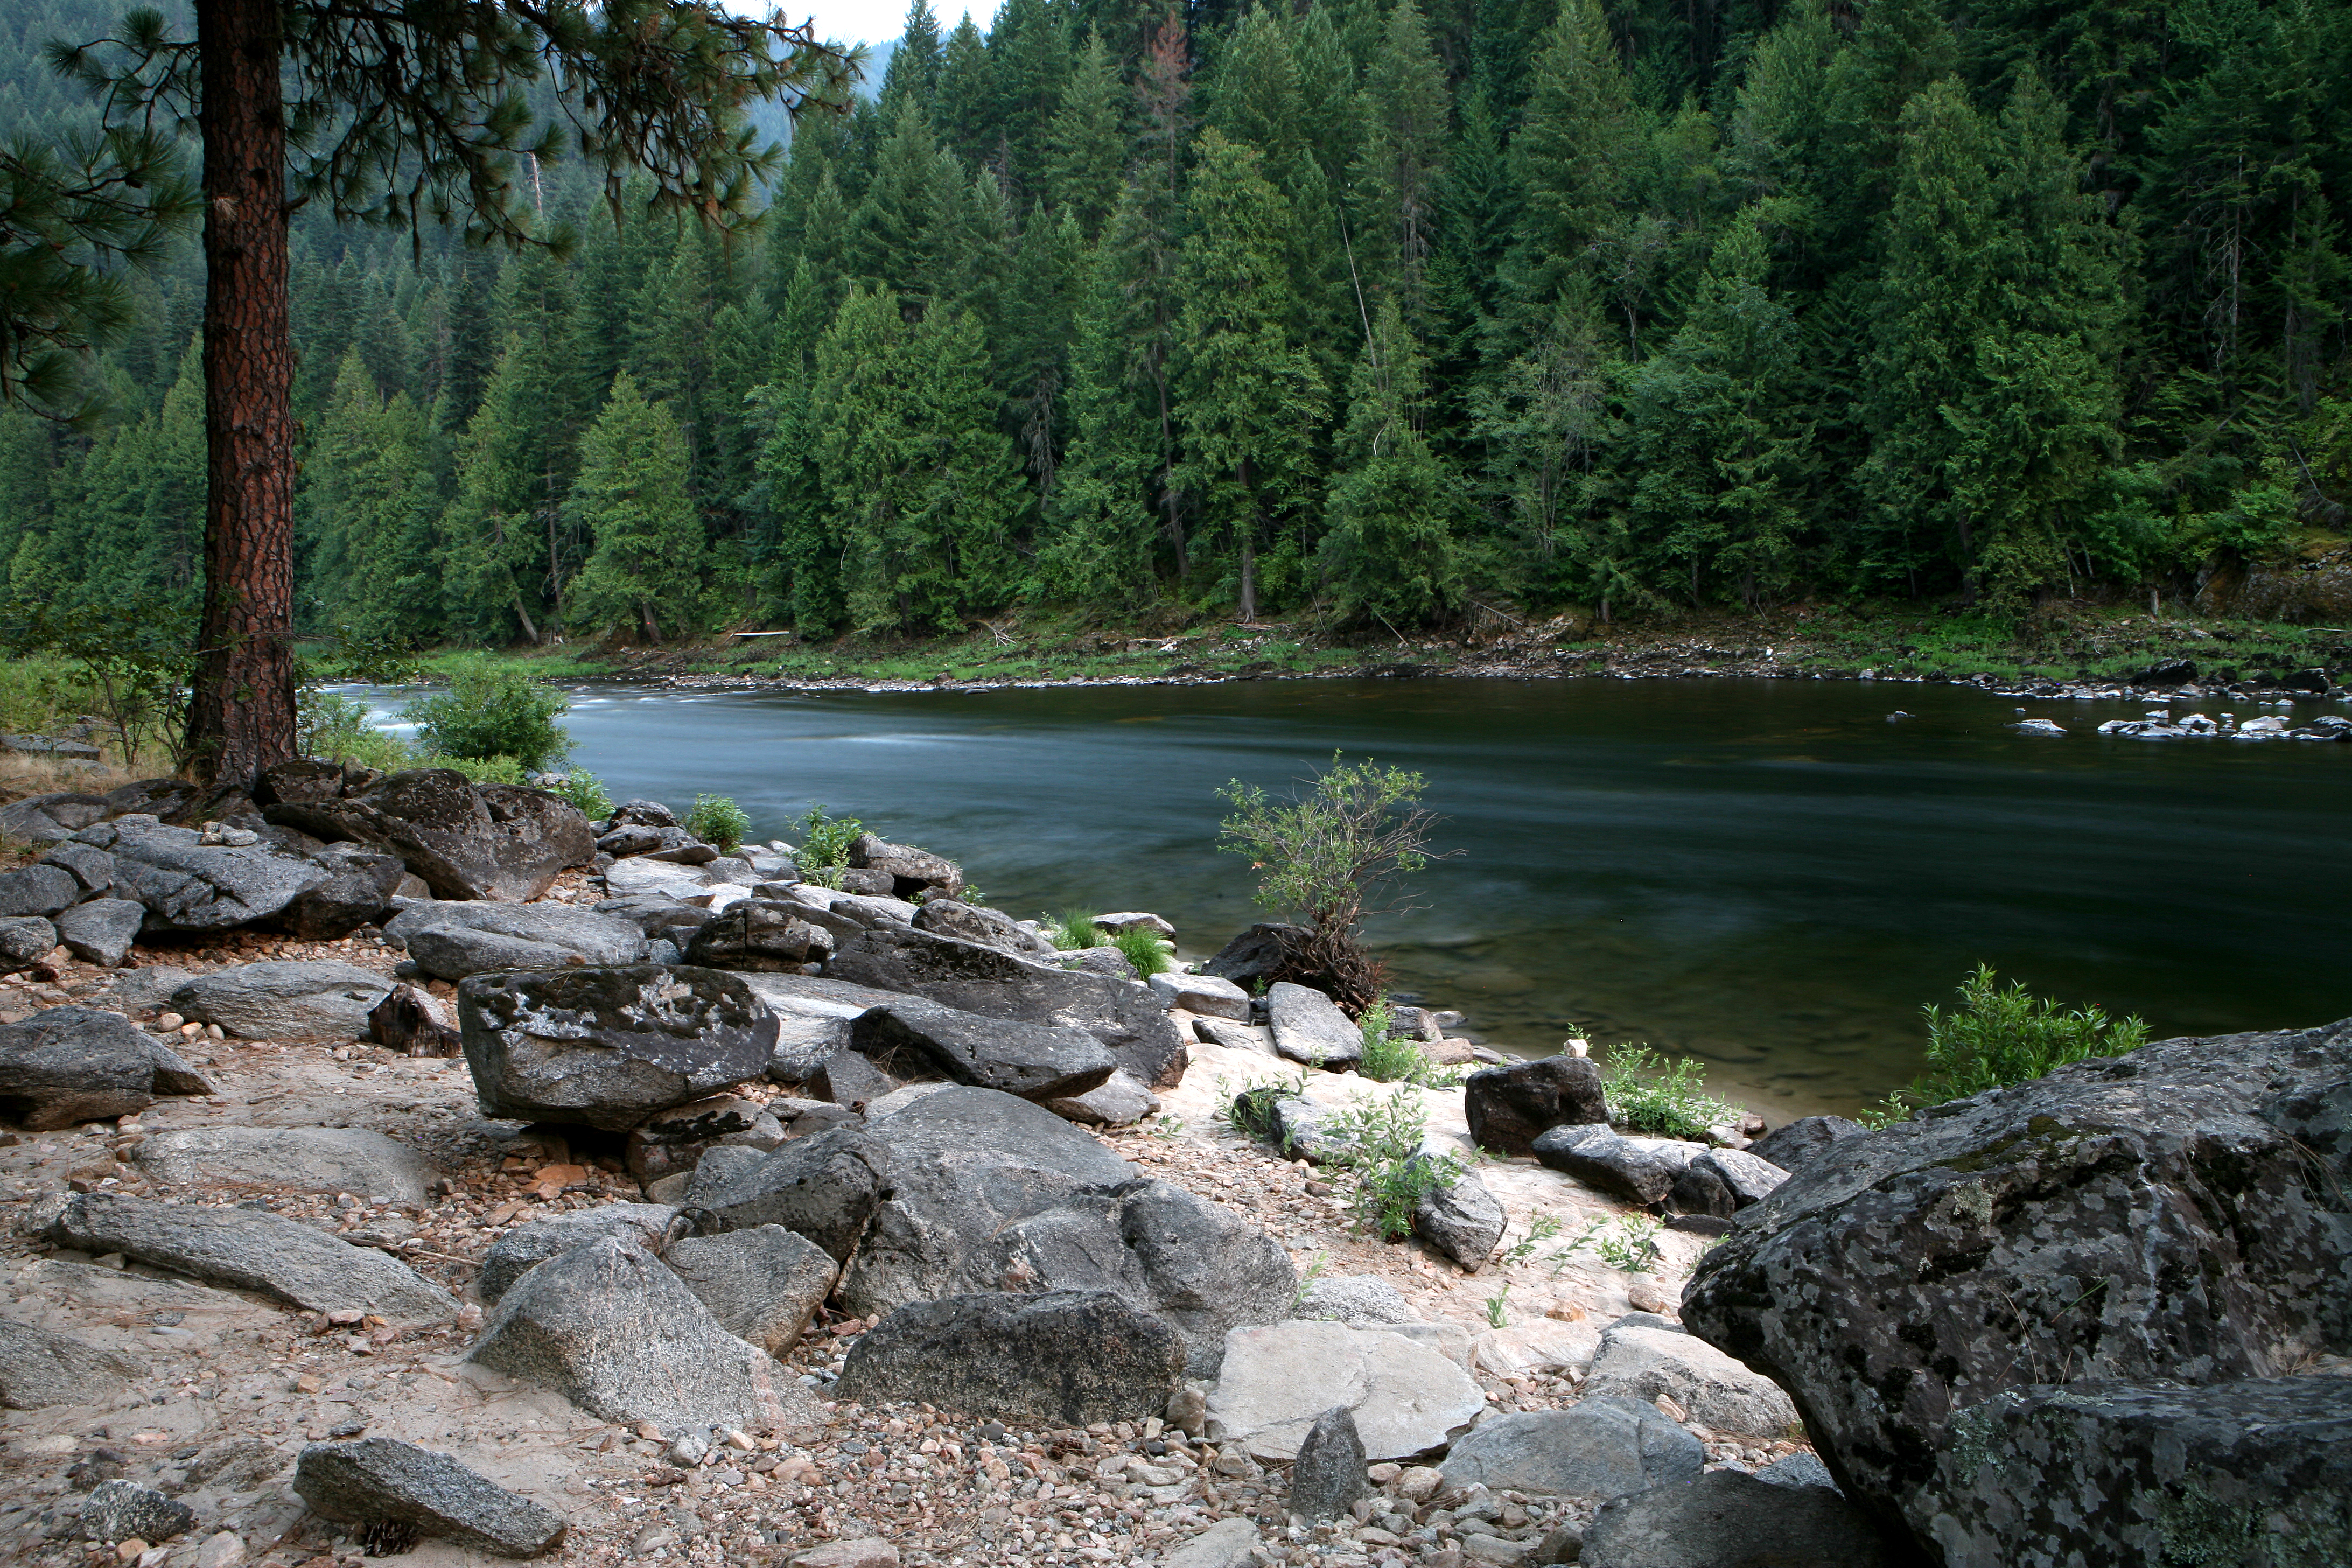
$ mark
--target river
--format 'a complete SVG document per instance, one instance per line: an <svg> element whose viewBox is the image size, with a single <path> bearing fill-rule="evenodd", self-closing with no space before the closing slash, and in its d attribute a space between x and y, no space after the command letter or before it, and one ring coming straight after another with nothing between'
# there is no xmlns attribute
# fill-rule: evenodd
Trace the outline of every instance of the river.
<svg viewBox="0 0 2352 1568"><path fill-rule="evenodd" d="M1979 960L2062 1000L2143 1015L2159 1037L2317 1024L2352 1013L2352 744L2109 740L2090 732L2102 719L2140 716L2141 702L2027 701L2070 730L2064 738L2017 734L2015 701L1961 688L1845 681L1421 679L875 693L577 688L569 721L577 757L619 799L643 795L685 808L698 790L735 797L751 814L756 837L784 837L812 802L958 859L992 904L1022 916L1068 907L1156 910L1176 924L1185 955L1205 954L1255 918L1247 863L1215 849L1223 784L1236 777L1281 790L1339 751L1423 772L1447 858L1413 879L1421 909L1373 930L1394 990L1466 1013L1474 1035L1513 1051L1544 1052L1578 1027L1603 1044L1643 1040L1702 1061L1716 1089L1781 1117L1871 1104L1919 1069L1922 1003L1943 1000Z"/></svg>

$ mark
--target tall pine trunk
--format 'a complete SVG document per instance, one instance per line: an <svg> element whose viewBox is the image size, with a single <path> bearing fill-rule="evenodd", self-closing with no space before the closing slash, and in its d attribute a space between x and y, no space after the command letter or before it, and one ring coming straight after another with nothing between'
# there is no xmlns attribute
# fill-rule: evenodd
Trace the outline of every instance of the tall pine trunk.
<svg viewBox="0 0 2352 1568"><path fill-rule="evenodd" d="M286 127L280 78L283 42L277 0L197 0L206 279L203 342L207 459L204 606L187 736L194 766L206 781L247 784L260 767L294 755L296 718L291 624L293 594L292 498L295 467L290 397L294 362L289 326Z"/></svg>

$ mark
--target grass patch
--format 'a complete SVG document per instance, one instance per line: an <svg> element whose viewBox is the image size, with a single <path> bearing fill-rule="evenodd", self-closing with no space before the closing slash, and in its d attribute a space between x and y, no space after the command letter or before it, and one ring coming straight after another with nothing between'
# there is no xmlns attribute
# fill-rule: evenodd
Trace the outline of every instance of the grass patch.
<svg viewBox="0 0 2352 1568"><path fill-rule="evenodd" d="M1612 1047L1603 1086L1612 1121L1650 1135L1706 1142L1711 1128L1738 1121L1739 1110L1705 1092L1702 1068L1689 1058L1669 1062L1659 1053L1643 1045Z"/></svg>
<svg viewBox="0 0 2352 1568"><path fill-rule="evenodd" d="M1108 943L1119 952L1134 968L1139 977L1148 979L1152 975L1170 971L1173 966L1170 954L1156 933L1145 927L1114 933Z"/></svg>
<svg viewBox="0 0 2352 1568"><path fill-rule="evenodd" d="M1040 915L1040 923L1046 937L1057 949L1066 952L1083 951L1109 944L1108 935L1095 924L1092 911L1078 910L1066 910L1060 912Z"/></svg>

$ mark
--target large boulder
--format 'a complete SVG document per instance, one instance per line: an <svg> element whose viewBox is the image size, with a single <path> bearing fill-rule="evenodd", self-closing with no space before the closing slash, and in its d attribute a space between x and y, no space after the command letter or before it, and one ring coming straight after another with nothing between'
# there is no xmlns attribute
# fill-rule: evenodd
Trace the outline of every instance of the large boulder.
<svg viewBox="0 0 2352 1568"><path fill-rule="evenodd" d="M1570 1124L1552 1128L1534 1140L1530 1150L1540 1163L1573 1177L1596 1190L1644 1207L1663 1203L1672 1194L1677 1176L1705 1151L1704 1144L1620 1134L1604 1125Z"/></svg>
<svg viewBox="0 0 2352 1568"><path fill-rule="evenodd" d="M1219 977L1249 988L1286 969L1289 952L1310 934L1306 927L1276 922L1256 923L1227 942L1216 954L1198 966L1201 973Z"/></svg>
<svg viewBox="0 0 2352 1568"><path fill-rule="evenodd" d="M1512 1489L1530 1494L1601 1500L1657 1486L1687 1484L1701 1476L1706 1452L1696 1438L1646 1401L1611 1396L1586 1398L1566 1410L1504 1414L1486 1420L1449 1451L1441 1470L1448 1490L1483 1484L1492 1490Z"/></svg>
<svg viewBox="0 0 2352 1568"><path fill-rule="evenodd" d="M1945 1458L1962 1443L1957 1417L2005 1392L2090 1380L2213 1386L2279 1375L2320 1356L2352 1351L2343 1280L2352 1239L2352 1019L2317 1029L2172 1040L2063 1068L2047 1078L1933 1109L1912 1121L1832 1142L1751 1211L1699 1263L1681 1306L1686 1324L1789 1391L1838 1483L1860 1507L1931 1543L1961 1500ZM2078 1526L2102 1545L2080 1560L2130 1561L2120 1533L2137 1503L2119 1499Z"/></svg>
<svg viewBox="0 0 2352 1568"><path fill-rule="evenodd" d="M477 974L459 985L460 1034L484 1114L626 1131L651 1114L764 1075L778 1035L775 1017L736 975L699 968L637 965Z"/></svg>
<svg viewBox="0 0 2352 1568"><path fill-rule="evenodd" d="M458 1545L509 1557L535 1557L559 1543L566 1522L551 1510L488 1479L449 1456L406 1442L381 1437L306 1447L299 1460L291 1489L320 1517L352 1526L394 1526L414 1534L448 1539Z"/></svg>
<svg viewBox="0 0 2352 1568"><path fill-rule="evenodd" d="M1706 1474L1689 1484L1658 1486L1611 1499L1602 1504L1583 1536L1580 1568L1890 1568L1897 1561L1867 1520L1831 1489L1772 1485L1733 1469Z"/></svg>
<svg viewBox="0 0 2352 1568"><path fill-rule="evenodd" d="M628 1134L625 1158L629 1173L646 1184L692 1170L709 1149L721 1146L742 1146L762 1151L775 1148L786 1140L782 1123L759 1102L726 1093L655 1113Z"/></svg>
<svg viewBox="0 0 2352 1568"><path fill-rule="evenodd" d="M386 975L336 961L282 961L239 965L192 979L173 993L172 1006L189 1019L216 1025L240 1039L351 1042L367 1034L369 1015L395 984Z"/></svg>
<svg viewBox="0 0 2352 1568"><path fill-rule="evenodd" d="M329 879L298 896L275 918L274 924L296 937L310 941L337 940L365 925L380 922L391 908L394 896L409 873L398 857L353 844L334 844L315 850L309 857L330 873Z"/></svg>
<svg viewBox="0 0 2352 1568"><path fill-rule="evenodd" d="M99 895L111 889L113 878L112 856L106 851L87 844L70 840L57 845L42 857L37 864L64 869L74 878L84 898Z"/></svg>
<svg viewBox="0 0 2352 1568"><path fill-rule="evenodd" d="M859 835L849 846L848 865L854 868L884 872L893 879L892 892L902 898L940 896L951 899L962 891L964 884L961 867L943 858L914 847L889 843L870 833Z"/></svg>
<svg viewBox="0 0 2352 1568"><path fill-rule="evenodd" d="M265 841L244 846L205 845L197 831L127 816L84 832L80 837L110 851L114 858L114 893L139 901L148 912L144 930L152 933L215 931L255 923L277 915L303 894L329 883L335 874L310 858Z"/></svg>
<svg viewBox="0 0 2352 1568"><path fill-rule="evenodd" d="M483 901L435 900L412 904L385 925L386 934L402 942L412 960L426 973L457 983L478 973L511 970L553 970L583 965L609 966L641 963L646 956L647 938L638 922L599 909L578 909L557 904L505 904Z"/></svg>
<svg viewBox="0 0 2352 1568"><path fill-rule="evenodd" d="M1610 1121L1601 1072L1590 1059L1565 1054L1486 1068L1471 1073L1465 1081L1465 1111L1471 1138L1477 1147L1509 1155L1530 1155L1536 1138L1553 1128L1571 1124L1605 1124Z"/></svg>
<svg viewBox="0 0 2352 1568"><path fill-rule="evenodd" d="M544 893L562 870L588 864L596 854L594 835L585 818L562 796L510 785L474 785L454 769L418 769L390 774L360 794L337 798L274 804L263 809L264 819L331 842L347 840L380 846L398 857L442 899L523 902Z"/></svg>
<svg viewBox="0 0 2352 1568"><path fill-rule="evenodd" d="M1362 1059L1361 1029L1325 994L1290 982L1276 982L1266 993L1268 1014L1276 1051L1287 1059L1335 1071L1356 1065Z"/></svg>
<svg viewBox="0 0 2352 1568"><path fill-rule="evenodd" d="M826 967L826 977L926 999L983 1016L1085 1029L1108 1047L1119 1068L1153 1089L1170 1088L1180 1079L1189 1058L1182 1040L1147 985L1033 963L999 949L905 928L883 927L861 931L844 942Z"/></svg>
<svg viewBox="0 0 2352 1568"><path fill-rule="evenodd" d="M1205 973L1183 973L1171 971L1152 974L1148 982L1168 1007L1183 1009L1198 1016L1247 1024L1252 1015L1252 999L1247 992L1233 982Z"/></svg>
<svg viewBox="0 0 2352 1568"><path fill-rule="evenodd" d="M938 1076L1041 1101L1084 1094L1108 1081L1118 1066L1109 1049L1085 1029L988 1017L932 1003L908 1001L869 1009L849 1024L848 1047L874 1059L878 1067L899 1077Z"/></svg>
<svg viewBox="0 0 2352 1568"><path fill-rule="evenodd" d="M152 1181L166 1188L212 1188L264 1193L301 1192L352 1194L365 1200L423 1204L440 1171L421 1153L381 1133L360 1128L279 1128L226 1126L162 1131L146 1136L131 1156Z"/></svg>
<svg viewBox="0 0 2352 1568"><path fill-rule="evenodd" d="M1823 1115L1799 1118L1751 1142L1746 1152L1785 1171L1795 1172L1834 1143L1867 1131L1863 1124L1842 1117Z"/></svg>
<svg viewBox="0 0 2352 1568"><path fill-rule="evenodd" d="M852 1349L841 1375L840 1395L866 1403L918 1399L982 1417L1084 1426L1097 1422L1142 1419L1160 1414L1182 1377L1184 1342L1169 1323L1112 1292L1058 1289L1041 1294L973 1293L911 1303L891 1311Z"/></svg>
<svg viewBox="0 0 2352 1568"><path fill-rule="evenodd" d="M0 1409L32 1410L59 1405L95 1405L122 1391L130 1380L145 1378L147 1370L133 1358L116 1351L100 1349L62 1334L0 1316Z"/></svg>
<svg viewBox="0 0 2352 1568"><path fill-rule="evenodd" d="M475 1290L484 1303L495 1303L524 1275L540 1264L595 1240L622 1237L657 1253L667 1244L680 1210L667 1205L621 1202L551 1215L509 1228L494 1242L484 1255Z"/></svg>
<svg viewBox="0 0 2352 1568"><path fill-rule="evenodd" d="M839 1265L818 1245L779 1226L764 1226L709 1237L688 1237L673 1242L661 1256L725 1331L779 1358L794 1348L803 1329L829 1294L839 1275Z"/></svg>
<svg viewBox="0 0 2352 1568"><path fill-rule="evenodd" d="M45 1228L48 1240L93 1254L113 1253L215 1283L259 1291L312 1311L360 1310L401 1322L436 1322L455 1315L458 1304L447 1293L380 1251L352 1245L307 1225L259 1209L180 1206L102 1192L67 1197Z"/></svg>
<svg viewBox="0 0 2352 1568"><path fill-rule="evenodd" d="M887 1143L868 1134L859 1121L790 1141L774 1152L741 1160L740 1169L707 1159L703 1165L720 1173L707 1184L698 1167L692 1203L712 1227L727 1231L776 1225L809 1239L837 1262L847 1259L864 1235L877 1205L890 1189L892 1150Z"/></svg>
<svg viewBox="0 0 2352 1568"><path fill-rule="evenodd" d="M101 968L120 968L124 964L143 926L147 912L144 906L130 900L100 897L60 913L54 923L55 937L75 956Z"/></svg>
<svg viewBox="0 0 2352 1568"><path fill-rule="evenodd" d="M643 1246L624 1237L610 1237L577 1247L531 1270L504 1293L467 1360L559 1392L583 1409L610 1422L651 1423L665 1432L731 1426L754 1431L818 1427L824 1421L822 1407L766 1353L727 1332L677 1276Z"/></svg>
<svg viewBox="0 0 2352 1568"><path fill-rule="evenodd" d="M835 933L802 917L810 912L795 903L753 898L737 900L694 931L686 953L688 962L709 967L740 971L797 972L806 963L820 963L833 954Z"/></svg>
<svg viewBox="0 0 2352 1568"><path fill-rule="evenodd" d="M89 1121L110 1120L147 1109L158 1095L211 1094L213 1089L193 1067L118 1014L78 1007L50 1008L15 1024L0 1026L0 1115L31 1131L47 1131Z"/></svg>
<svg viewBox="0 0 2352 1568"><path fill-rule="evenodd" d="M0 915L51 917L86 898L87 891L70 871L54 865L37 864L0 871Z"/></svg>
<svg viewBox="0 0 2352 1568"><path fill-rule="evenodd" d="M927 900L913 915L911 923L919 930L1026 955L1051 958L1056 951L1050 942L1000 910L941 897Z"/></svg>
<svg viewBox="0 0 2352 1568"><path fill-rule="evenodd" d="M1350 1411L1367 1458L1378 1461L1411 1459L1443 1448L1485 1412L1484 1395L1467 1373L1432 1344L1389 1330L1296 1320L1235 1328L1228 1335L1218 1380L1208 1402L1208 1434L1214 1441L1240 1443L1259 1458L1291 1460L1317 1422L1335 1405Z"/></svg>
<svg viewBox="0 0 2352 1568"><path fill-rule="evenodd" d="M1775 1384L1694 1335L1634 1319L1613 1324L1604 1331L1580 1392L1587 1397L1612 1395L1654 1401L1662 1395L1672 1399L1693 1422L1724 1433L1761 1442L1783 1439L1797 1424L1797 1415L1786 1394Z"/></svg>
<svg viewBox="0 0 2352 1568"><path fill-rule="evenodd" d="M73 792L52 792L23 798L0 807L0 835L21 843L46 843L62 841L111 814L108 797Z"/></svg>
<svg viewBox="0 0 2352 1568"><path fill-rule="evenodd" d="M2007 1391L1962 1411L1949 1425L1953 1441L1938 1453L1934 1543L1946 1568L2065 1568L2089 1563L2316 1564L2352 1562L2352 1389L2339 1374L2241 1380L2201 1387L2091 1382Z"/></svg>

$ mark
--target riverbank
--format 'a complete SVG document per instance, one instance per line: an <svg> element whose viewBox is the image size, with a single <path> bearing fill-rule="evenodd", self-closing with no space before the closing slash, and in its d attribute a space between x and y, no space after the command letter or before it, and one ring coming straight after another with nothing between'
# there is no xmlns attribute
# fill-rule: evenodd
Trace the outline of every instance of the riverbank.
<svg viewBox="0 0 2352 1568"><path fill-rule="evenodd" d="M1664 623L1605 624L1575 611L1537 617L1502 607L1475 610L1469 625L1437 634L1338 637L1304 622L1106 626L1080 616L1020 613L959 637L886 642L847 637L820 643L768 631L658 648L608 645L509 652L554 679L616 679L692 687L762 687L810 690L982 689L1063 685L1181 684L1329 678L1637 679L1723 677L1949 682L2047 697L2196 683L2260 696L2311 689L2313 669L2338 679L2352 663L2352 629L2073 606L2017 622L1868 605L1797 607L1748 616L1696 615Z"/></svg>

